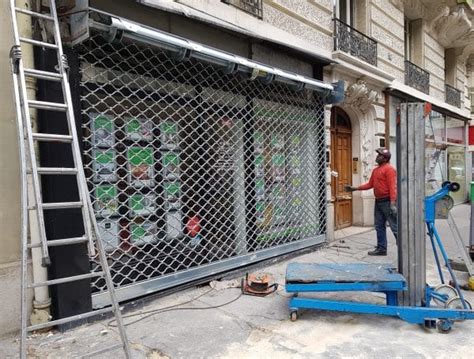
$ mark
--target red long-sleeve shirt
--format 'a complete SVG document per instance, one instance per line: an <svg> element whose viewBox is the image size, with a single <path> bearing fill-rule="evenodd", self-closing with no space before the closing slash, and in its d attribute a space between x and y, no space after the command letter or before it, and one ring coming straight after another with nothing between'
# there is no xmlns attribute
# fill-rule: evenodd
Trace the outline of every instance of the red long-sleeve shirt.
<svg viewBox="0 0 474 359"><path fill-rule="evenodd" d="M374 192L375 198L389 198L391 202L395 202L397 197L397 176L396 169L388 163L385 163L375 168L372 172L369 182L366 183L358 187L358 190L367 190L373 188Z"/></svg>

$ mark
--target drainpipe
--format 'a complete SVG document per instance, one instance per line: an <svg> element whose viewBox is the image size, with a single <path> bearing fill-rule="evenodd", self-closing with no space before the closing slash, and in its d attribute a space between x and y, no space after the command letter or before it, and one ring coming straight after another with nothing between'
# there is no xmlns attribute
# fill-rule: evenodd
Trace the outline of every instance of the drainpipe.
<svg viewBox="0 0 474 359"><path fill-rule="evenodd" d="M33 289L34 298L33 303L33 309L30 317L30 321L32 325L46 322L51 320L50 310L51 302L48 287L45 286L41 287L37 287ZM31 174L27 174L27 188L29 201L28 206L28 216L30 224L29 229L30 233L30 244L40 243L40 237L36 211L35 206L33 182ZM31 250L32 254L32 270L33 282L42 282L47 281L48 277L46 268L42 266L42 257L41 248L35 248ZM31 16L18 16L18 23L19 33L26 37L33 37ZM22 56L25 68L34 68L33 45L22 44ZM26 82L27 94L29 99L36 99L36 80L27 77ZM36 109L30 109L30 113L33 131L37 131L37 113ZM31 9L31 0L16 0L17 6Z"/></svg>

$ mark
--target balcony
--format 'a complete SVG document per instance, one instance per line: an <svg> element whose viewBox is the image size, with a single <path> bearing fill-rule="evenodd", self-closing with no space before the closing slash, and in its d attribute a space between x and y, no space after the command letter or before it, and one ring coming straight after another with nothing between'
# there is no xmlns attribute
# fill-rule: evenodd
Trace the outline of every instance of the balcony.
<svg viewBox="0 0 474 359"><path fill-rule="evenodd" d="M263 15L263 0L220 0L223 2L238 8L243 11L260 19L262 19Z"/></svg>
<svg viewBox="0 0 474 359"><path fill-rule="evenodd" d="M366 62L373 66L377 66L377 41L369 37L352 27L346 24L338 19L334 19L334 49L335 51L339 50L345 52Z"/></svg>
<svg viewBox="0 0 474 359"><path fill-rule="evenodd" d="M449 104L456 107L461 108L461 91L454 87L447 84L445 84L445 102Z"/></svg>
<svg viewBox="0 0 474 359"><path fill-rule="evenodd" d="M413 63L407 60L405 62L405 84L414 88L426 94L429 94L430 80L430 74L426 71Z"/></svg>

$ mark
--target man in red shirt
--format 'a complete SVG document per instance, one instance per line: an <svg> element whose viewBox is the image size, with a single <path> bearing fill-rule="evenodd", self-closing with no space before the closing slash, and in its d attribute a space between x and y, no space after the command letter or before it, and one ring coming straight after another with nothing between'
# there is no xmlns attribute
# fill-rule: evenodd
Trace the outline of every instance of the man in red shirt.
<svg viewBox="0 0 474 359"><path fill-rule="evenodd" d="M387 252L386 222L388 221L395 238L397 238L397 207L396 203L397 195L397 176L396 169L390 165L391 154L389 150L385 148L378 148L376 160L378 166L374 169L368 182L358 187L346 186L346 191L350 191L374 189L375 200L374 213L374 220L377 237L377 247L372 251L368 252L369 255L385 256Z"/></svg>

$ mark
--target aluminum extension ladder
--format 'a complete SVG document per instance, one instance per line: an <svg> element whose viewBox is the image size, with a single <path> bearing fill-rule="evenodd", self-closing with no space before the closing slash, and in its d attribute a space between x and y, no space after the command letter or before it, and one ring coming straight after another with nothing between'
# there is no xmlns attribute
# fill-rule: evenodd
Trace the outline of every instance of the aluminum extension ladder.
<svg viewBox="0 0 474 359"><path fill-rule="evenodd" d="M20 356L25 359L27 333L33 331L79 320L105 313L113 312L117 322L122 344L113 348L122 347L127 358L132 357L118 302L115 295L113 283L93 212L90 197L88 193L77 135L68 77L68 66L62 48L59 24L55 0L49 0L50 13L39 13L26 8L17 7L14 0L10 0L10 5L14 36L14 45L11 50L12 72L16 106L21 168L21 239L22 243L21 292L21 327ZM105 281L109 292L112 305L101 309L35 325L27 326L27 289L54 285L71 282L101 276ZM39 282L28 283L27 265L32 248L41 248L43 266L50 265L49 247L72 245L78 243L88 243L89 254L93 255L97 250L101 265L101 271ZM50 240L46 237L44 211L66 209L81 208L85 234L81 237ZM79 202L43 203L40 183L42 175L75 176L79 195ZM40 167L37 161L36 145L40 142L57 142L71 144L74 168ZM30 109L65 112L69 133L64 135L34 132ZM21 48L22 43L56 51L58 63L57 71L53 72L24 67ZM25 78L61 82L64 103L40 101L28 98ZM17 15L30 17L32 21L43 21L53 25L53 43L20 36ZM28 208L36 208L40 243L28 243L28 227L33 225L28 220ZM31 175L35 197L28 195L27 173Z"/></svg>

